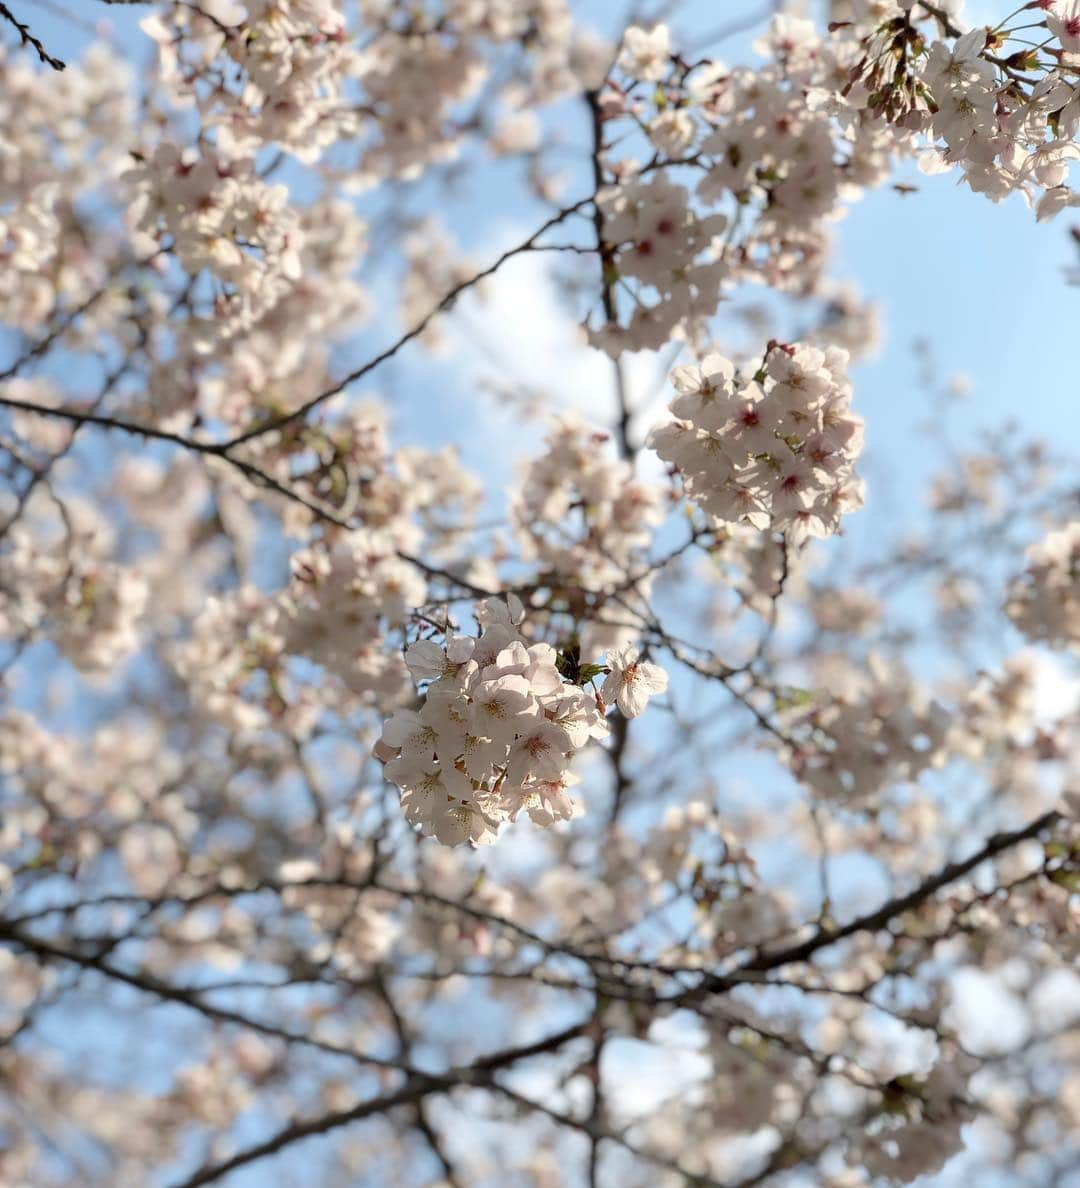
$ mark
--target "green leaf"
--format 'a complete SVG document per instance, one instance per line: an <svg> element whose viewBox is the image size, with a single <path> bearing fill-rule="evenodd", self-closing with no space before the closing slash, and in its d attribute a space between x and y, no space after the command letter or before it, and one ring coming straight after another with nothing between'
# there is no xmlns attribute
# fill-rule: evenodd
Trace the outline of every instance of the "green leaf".
<svg viewBox="0 0 1080 1188"><path fill-rule="evenodd" d="M606 674L609 670L607 666L594 663L590 663L581 666L579 669L579 684L585 684L602 674Z"/></svg>
<svg viewBox="0 0 1080 1188"><path fill-rule="evenodd" d="M793 686L789 686L778 693L775 701L775 710L781 710L806 707L815 701L815 695L812 691Z"/></svg>

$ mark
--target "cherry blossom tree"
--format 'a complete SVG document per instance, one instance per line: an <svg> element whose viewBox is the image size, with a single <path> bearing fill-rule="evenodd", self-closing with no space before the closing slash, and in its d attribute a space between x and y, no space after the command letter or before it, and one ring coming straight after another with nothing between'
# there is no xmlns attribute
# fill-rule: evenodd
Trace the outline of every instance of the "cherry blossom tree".
<svg viewBox="0 0 1080 1188"><path fill-rule="evenodd" d="M848 0L743 10L688 41L675 4L630 14L614 39L596 33L574 0L187 0L91 7L125 31L72 55L50 38L29 0L1 4L0 258L0 1183L6 1186L533 1185L858 1188L907 1182L1080 1185L1080 680L1080 492L1066 450L1010 427L955 442L945 430L952 391L922 345L930 531L861 536L850 528L875 488L857 369L877 340L878 311L838 273L833 226L867 192L950 171L971 205L1012 198L1042 222L1080 205L1071 177L1080 131L1080 2L1034 0L981 25L955 0ZM528 257L551 279L605 393L541 391L510 367L472 400L473 462L441 431L448 355L460 343L505 269ZM536 219L508 241L493 219L483 255L457 244L443 216L473 177L497 178ZM511 418L523 464L503 483L507 453L491 409Z"/></svg>

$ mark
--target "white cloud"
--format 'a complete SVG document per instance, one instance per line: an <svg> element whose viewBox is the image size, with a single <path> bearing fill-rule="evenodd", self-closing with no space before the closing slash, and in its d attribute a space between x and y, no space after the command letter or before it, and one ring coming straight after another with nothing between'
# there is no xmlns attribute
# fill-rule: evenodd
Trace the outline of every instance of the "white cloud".
<svg viewBox="0 0 1080 1188"><path fill-rule="evenodd" d="M543 417L536 419L536 433L522 433L522 415L577 409L587 420L608 431L616 424L617 412L613 364L608 356L589 346L553 275L551 253L525 253L509 260L484 286L483 291L463 301L451 333L458 345L446 364L458 373L459 383L473 389L494 384L520 394L525 405L494 421L485 437L485 446L505 447L518 456L536 453L536 439L543 434ZM638 440L663 415L666 355L648 352L623 356L623 367ZM505 227L492 241L492 253L525 239L527 232L517 225Z"/></svg>
<svg viewBox="0 0 1080 1188"><path fill-rule="evenodd" d="M1080 706L1080 677L1056 655L1042 651L1032 651L1034 678L1034 719L1040 725L1047 726L1060 721L1075 713Z"/></svg>
<svg viewBox="0 0 1080 1188"><path fill-rule="evenodd" d="M982 1055L1002 1054L1017 1050L1030 1037L1030 1017L1021 1000L1006 987L998 977L973 967L966 967L953 974L950 980L951 1002L945 1013L945 1023L957 1030L961 1041L966 1048Z"/></svg>

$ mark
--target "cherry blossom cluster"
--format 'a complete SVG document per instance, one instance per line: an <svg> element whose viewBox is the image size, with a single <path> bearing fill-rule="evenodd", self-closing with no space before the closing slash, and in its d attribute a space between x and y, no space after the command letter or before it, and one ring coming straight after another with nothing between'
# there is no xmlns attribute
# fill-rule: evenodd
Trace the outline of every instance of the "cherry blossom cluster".
<svg viewBox="0 0 1080 1188"><path fill-rule="evenodd" d="M476 263L453 250L451 237L445 225L435 218L428 218L412 229L403 241L403 252L407 269L401 290L401 320L405 326L417 326L456 287L467 282L477 271ZM438 321L424 328L421 340L429 351L440 353L445 345L445 329ZM479 288L476 295L483 298L483 289Z"/></svg>
<svg viewBox="0 0 1080 1188"><path fill-rule="evenodd" d="M894 784L915 781L922 772L944 762L951 716L900 668L872 655L863 670L848 664L832 665L824 675L825 696L812 696L807 706L790 710L789 738L797 728L808 733L809 745L788 749L787 760L794 774L822 798L844 804L865 805Z"/></svg>
<svg viewBox="0 0 1080 1188"><path fill-rule="evenodd" d="M287 623L283 645L288 653L305 656L339 677L352 692L376 694L385 704L403 699L407 676L399 652L386 649L385 632L403 627L413 607L422 605L426 598L426 584L416 567L399 558L388 534L362 531L335 535L332 540L296 553L291 559L292 581L285 596Z"/></svg>
<svg viewBox="0 0 1080 1188"><path fill-rule="evenodd" d="M167 235L185 268L194 276L207 268L227 289L215 302L215 313L233 329L247 329L276 305L301 275L300 249L304 243L298 215L288 204L288 187L268 184L257 175L254 160L228 160L210 148L186 149L166 141L131 171L130 180L138 195L129 212L137 229L156 245Z"/></svg>
<svg viewBox="0 0 1080 1188"><path fill-rule="evenodd" d="M998 68L982 55L991 42L985 29L977 28L959 38L951 50L939 42L932 47L923 76L934 110L931 130L947 146L938 158L925 162L928 169L960 163L968 186L997 200L1018 189L1034 204L1039 218L1048 218L1078 201L1074 192L1066 185L1071 163L1079 153L1073 137L1080 126L1080 95L1073 80L1055 70L1025 94L1011 78L999 76ZM1021 53L1017 64L1025 66L1037 56Z"/></svg>
<svg viewBox="0 0 1080 1188"><path fill-rule="evenodd" d="M358 53L349 43L343 11L331 0L251 0L245 4L228 0L207 9L177 4L142 21L142 29L157 43L162 82L178 103L196 105L204 128L215 130L217 146L230 157L244 158L268 143L281 145L301 160L313 161L336 140L357 133L360 115L343 91L346 76L358 68ZM233 90L223 84L224 79L234 80L239 73L240 83Z"/></svg>
<svg viewBox="0 0 1080 1188"><path fill-rule="evenodd" d="M687 568L686 577L692 577L694 587L706 594L697 629L703 639L725 639L726 663L736 667L754 657L762 646L762 631L771 634L777 624L782 604L800 602L808 596L806 574L814 552L800 549L782 535L759 531L747 522L731 524L714 523L702 543L702 551ZM660 591L682 589L678 570L657 585Z"/></svg>
<svg viewBox="0 0 1080 1188"><path fill-rule="evenodd" d="M293 410L328 385L327 362L330 346L361 324L369 309L368 299L353 275L366 250L366 225L348 202L328 197L291 212L298 218L298 278L290 280L281 273L246 306L236 292L190 298L180 310L166 306L154 311L160 319L159 335L174 348L168 359L155 359L145 390L133 397L137 416L183 431L200 421L219 422L231 434L248 430L256 422ZM289 455L313 445L311 432L284 439L258 444L265 466L287 476ZM253 267L250 279L255 282L266 260L236 245L246 255L242 268Z"/></svg>
<svg viewBox="0 0 1080 1188"><path fill-rule="evenodd" d="M569 770L574 755L590 740L607 737L606 699L616 704L625 716L640 715L650 697L666 688L668 678L657 665L641 660L633 647L609 653L607 666L593 666L593 675L608 672L600 695L562 676L557 652L549 643L530 643L520 629L526 611L513 595L506 601L491 598L476 607L480 636L448 634L443 643L421 638L408 646L404 658L415 680L425 687L421 709L398 709L386 722L375 754L384 761L386 774L400 790L402 807L408 821L444 844L491 844L504 821L514 821L523 810L535 824L546 826L572 817L581 810L567 792L579 779Z"/></svg>
<svg viewBox="0 0 1080 1188"><path fill-rule="evenodd" d="M476 915L449 913L419 898L413 902L407 925L397 938L400 950L419 957L436 950L456 963L480 956L494 958L511 956L515 945L505 931L492 925L491 918L523 917L540 920L548 904L536 905L533 888L514 887L502 879L476 879L473 871L463 859L469 856L469 850L429 844L421 850L422 878L448 897L466 897L477 910Z"/></svg>
<svg viewBox="0 0 1080 1188"><path fill-rule="evenodd" d="M995 201L1020 191L1043 220L1080 201L1069 181L1070 167L1080 154L1074 138L1080 126L1080 92L1075 71L1080 52L1076 7L1071 0L1036 0L1017 9L993 29L980 25L964 33L941 7L917 2L875 26L864 38L865 51L844 91L849 105L927 137L932 147L922 152L921 164L928 173L960 165L967 185ZM915 17L930 18L947 37L930 43ZM1016 16L1027 18L1025 24L1009 25Z"/></svg>
<svg viewBox="0 0 1080 1188"><path fill-rule="evenodd" d="M618 588L648 591L650 574L646 555L653 531L663 518L663 490L656 484L636 479L631 463L613 456L610 433L587 425L578 413L570 412L555 419L547 437L547 451L529 463L511 505L510 516L518 537L521 558L537 568L537 580L563 590L580 611L584 592ZM591 654L626 642L625 631L593 621L587 623L580 643Z"/></svg>
<svg viewBox="0 0 1080 1188"><path fill-rule="evenodd" d="M359 976L370 971L372 963L385 959L400 934L400 922L392 915L393 901L377 892L365 896L362 910L358 912L356 892L345 886L337 887L322 885L336 877L356 883L371 875L370 860L352 826L340 825L329 833L316 858L286 861L280 868L280 876L287 885L282 898L288 909L301 911L321 939L315 950L317 958L329 960L346 975ZM317 885L304 886L309 880Z"/></svg>
<svg viewBox="0 0 1080 1188"><path fill-rule="evenodd" d="M0 774L5 786L4 853L0 866L0 893L15 873L29 866L90 869L94 863L115 863L118 856L128 883L141 894L157 894L180 870L183 850L199 824L177 789L184 779L184 763L153 720L135 711L119 715L84 737L45 727L31 714L7 705L0 714Z"/></svg>
<svg viewBox="0 0 1080 1188"><path fill-rule="evenodd" d="M305 708L283 697L282 676L285 664L283 615L280 607L250 584L224 595L207 599L192 627L190 637L175 648L172 659L177 675L182 679L198 715L221 725L239 739L266 728L274 718L283 719L285 725L300 737L307 737L315 721L310 703ZM252 693L251 681L260 678Z"/></svg>
<svg viewBox="0 0 1080 1188"><path fill-rule="evenodd" d="M1052 701L1045 694L1048 669L1045 656L1033 649L1010 656L998 670L981 674L972 687L957 689L959 705L949 736L948 749L971 763L983 763L990 772L990 783L995 800L1026 809L1030 805L1058 805L1068 814L1075 817L1080 804L1078 777L1080 773L1080 727L1077 720L1076 700L1067 683Z"/></svg>
<svg viewBox="0 0 1080 1188"><path fill-rule="evenodd" d="M869 1174L892 1183L906 1183L941 1171L948 1161L964 1148L963 1128L974 1119L976 1112L968 1097L968 1083L976 1063L949 1045L926 1075L922 1070L898 1073L896 1079L919 1086L913 1102L905 1102L904 1108L882 1118L857 1141L855 1154ZM872 1024L865 1028L872 1033ZM893 1079L882 1077L883 1082Z"/></svg>
<svg viewBox="0 0 1080 1188"><path fill-rule="evenodd" d="M1010 586L1006 609L1011 620L1028 639L1060 647L1080 647L1080 522L1072 522L1052 532L1028 549L1026 570Z"/></svg>
<svg viewBox="0 0 1080 1188"><path fill-rule="evenodd" d="M838 348L772 344L761 367L750 380L742 379L731 362L719 354L708 354L699 365L679 368L671 376L678 394L669 407L675 419L653 430L648 444L682 476L687 496L718 522L733 523L744 521L761 530L790 531L796 539L826 536L838 530L841 515L862 505L862 486L853 469L862 446L862 420L850 411L852 392L846 376L848 353Z"/></svg>
<svg viewBox="0 0 1080 1188"><path fill-rule="evenodd" d="M282 511L286 526L310 542L290 555L288 581L279 589L267 592L250 583L206 601L195 615L190 635L174 645L173 661L205 716L247 737L273 723L306 737L321 707L342 711L353 705L376 705L386 711L404 702L409 690L408 673L392 637L404 630L415 608L425 605L429 593L420 567L409 558L417 551L434 558L455 558L454 532L467 528L480 500L477 478L464 469L453 449L390 448L383 409L371 402L358 402L342 418L308 430L278 447L263 447L263 465L288 464L292 449L318 458L304 476L319 496L357 518L365 526L351 531L327 525L319 536L311 533L313 514L301 504L287 504ZM324 678L314 685L292 661L302 658L318 666ZM244 479L224 470L219 477L225 493L244 489ZM150 503L148 491L143 487L142 504Z"/></svg>
<svg viewBox="0 0 1080 1188"><path fill-rule="evenodd" d="M641 200L657 182L634 156L604 160L619 182L605 198L605 268L634 303L630 318L616 321L609 301L605 323L590 331L592 341L615 355L622 350L655 349L678 332L694 338L701 313L713 311L721 286L754 279L806 296L820 291L830 238L829 225L861 191L886 183L900 157L917 157L927 173L961 164L968 184L996 200L1020 190L1044 219L1078 200L1067 182L1080 120L1076 69L1075 17L1066 0L1046 0L1018 11L1045 11L1045 44L1031 50L1017 31L1019 49L1009 55L1010 22L962 33L945 7L917 3L842 6L825 36L808 20L781 12L754 47L769 60L764 66L731 68L708 59L689 64L679 56L667 26L631 27L623 37L617 75L609 78L599 104L602 118L615 124L629 117L645 134L657 160L701 173L693 192L705 212L693 206L689 189L666 182L652 203ZM679 228L711 229L713 244L699 257L691 238L672 234ZM722 242L712 212L721 202L733 209L732 227ZM658 261L657 245L667 237L666 260L676 256L682 266L673 279ZM642 287L655 286L661 301L646 300Z"/></svg>
<svg viewBox="0 0 1080 1188"><path fill-rule="evenodd" d="M780 934L790 926L793 902L789 896L763 884L749 846L760 825L746 817L735 821L717 805L695 799L670 807L652 829L643 848L626 843L612 864L619 877L639 877L647 889L645 893L652 903L661 903L669 887L678 885L696 906L699 920L692 950L681 952L681 960L694 967L707 966L715 954L728 952Z"/></svg>
<svg viewBox="0 0 1080 1188"><path fill-rule="evenodd" d="M690 107L703 117L707 128L699 146L707 169L696 191L702 200L711 203L731 198L758 211L758 222L732 261L748 278L758 274L769 283L796 290L816 285L827 240L826 225L842 200L855 199L863 188L880 186L887 178L904 137L888 126L857 121L842 124L833 118L821 96L833 94L852 54L852 40L841 31L824 39L811 21L779 13L755 48L770 59L764 69L727 69L715 62L690 75Z"/></svg>
<svg viewBox="0 0 1080 1188"><path fill-rule="evenodd" d="M491 599L477 607L480 637L450 635L443 645L427 638L410 644L404 658L415 680L426 685L421 710L398 710L384 725L378 753L386 763L386 774L401 790L402 807L408 821L444 844L491 844L502 821L514 820L523 809L535 823L545 825L570 818L578 809L567 792L576 780L569 769L572 756L592 738L604 738L608 729L596 695L563 681L555 649L545 642L530 645L518 629L525 615L519 603Z"/></svg>
<svg viewBox="0 0 1080 1188"><path fill-rule="evenodd" d="M397 550L411 552L423 545L438 559L456 551L452 534L469 526L483 496L479 478L464 466L454 446L431 450L409 445L394 450L387 439L385 409L372 400L360 400L318 424L291 427L288 433L264 435L250 447L263 468L285 480L302 481L322 503L386 536ZM292 536L306 536L319 518L302 504L290 503L281 510Z"/></svg>
<svg viewBox="0 0 1080 1188"><path fill-rule="evenodd" d="M879 120L853 118L849 110L839 119L832 99L861 50L857 37L844 27L823 38L810 21L779 13L755 48L769 59L765 66L731 68L708 58L689 65L674 52L667 27L631 28L625 34L618 67L629 77L623 84L611 78L602 97L605 118L615 122L630 116L646 134L660 160L687 165L700 175L693 194L709 213L723 202L732 212L729 231L712 255L713 267L695 269L703 284L682 300L693 319L713 295L713 286L749 279L805 295L819 287L829 244L828 226L841 203L857 197L863 188L881 185L889 178L896 155L907 148L911 134ZM609 335L608 347L656 348L648 308L637 310L630 328L639 332L630 341ZM611 162L625 189L642 167L633 157ZM645 244L655 250L655 228L647 226ZM679 307L668 302L657 311L671 315ZM709 214L693 217L706 224ZM657 84L648 91L639 84Z"/></svg>
<svg viewBox="0 0 1080 1188"><path fill-rule="evenodd" d="M610 318L589 331L590 343L617 357L624 349L659 349L672 338L676 327L689 322L699 323L716 312L725 270L716 242L728 223L722 214L699 215L693 210L687 189L659 173L649 178L631 180L602 192L596 200L603 217L603 236L609 256L604 266L631 288L634 300L633 312L625 325Z"/></svg>
<svg viewBox="0 0 1080 1188"><path fill-rule="evenodd" d="M490 90L491 109L478 104L475 122L490 120L488 143L493 154L526 151L536 144L539 128L533 107L602 77L606 47L586 30L577 29L565 0L486 0L477 4L442 4L404 8L379 0L364 5L365 37L349 26L343 6L331 0L228 0L212 8L178 4L143 21L143 29L158 45L161 84L179 107L195 106L202 127L225 156L239 160L272 143L304 162L315 162L328 148L343 141L360 150L348 184L365 189L387 176L414 178L431 165L454 159L462 149L469 120L461 110L489 82L493 67L486 50L502 51L512 65ZM525 45L529 54L518 64L506 50Z"/></svg>
<svg viewBox="0 0 1080 1188"><path fill-rule="evenodd" d="M70 502L62 522L44 497L34 499L27 515L9 528L8 546L0 555L0 639L31 641L42 636L51 638L64 656L82 673L104 675L130 657L141 644L140 626L147 606L148 586L138 568L117 562L114 533L91 503Z"/></svg>
<svg viewBox="0 0 1080 1188"><path fill-rule="evenodd" d="M5 129L5 148L0 160L0 316L6 324L30 333L65 299L73 307L86 300L108 275L113 249L90 252L80 245L80 233L93 234L94 222L80 206L84 196L114 176L122 166L126 147L131 143L133 107L130 70L121 59L99 44L58 77L35 70L26 56L0 48L0 119ZM92 333L97 318L91 315L81 333Z"/></svg>
<svg viewBox="0 0 1080 1188"><path fill-rule="evenodd" d="M364 112L372 118L363 131L376 133L360 159L361 178L378 179L388 173L413 178L431 164L453 159L463 151L469 117L484 130L486 144L493 155L533 149L541 129L535 109L563 95L598 85L609 62L609 47L586 28L579 27L566 0L482 0L478 3L438 2L399 13L393 4L378 0L372 6L382 17L378 34L361 52L357 72ZM470 100L482 99L487 90L489 102L480 102L463 119L462 110ZM503 64L502 78L493 77L492 55ZM527 49L522 61L516 61L512 50Z"/></svg>

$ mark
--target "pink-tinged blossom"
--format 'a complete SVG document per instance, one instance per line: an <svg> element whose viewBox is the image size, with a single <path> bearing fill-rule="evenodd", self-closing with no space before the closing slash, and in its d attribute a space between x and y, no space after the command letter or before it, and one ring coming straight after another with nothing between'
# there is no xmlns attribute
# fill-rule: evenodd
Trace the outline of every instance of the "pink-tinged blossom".
<svg viewBox="0 0 1080 1188"><path fill-rule="evenodd" d="M751 380L736 379L732 364L712 353L699 366L678 368L672 378L678 394L669 407L676 420L653 429L648 444L682 475L687 495L718 522L737 523L743 521L763 530L770 528L790 532L798 539L836 532L841 514L858 506L862 496L853 469L862 445L862 420L850 411L851 389L846 376L848 353L838 347L771 346L763 369Z"/></svg>
<svg viewBox="0 0 1080 1188"><path fill-rule="evenodd" d="M1031 640L1044 642L1053 646L1080 649L1080 520L1055 530L1027 550L1025 571L1010 583L1005 611L1018 629Z"/></svg>
<svg viewBox="0 0 1080 1188"><path fill-rule="evenodd" d="M624 34L622 47L618 60L618 67L633 78L643 81L657 81L667 72L670 49L669 29L663 24L657 24L651 30L635 25L628 28Z"/></svg>
<svg viewBox="0 0 1080 1188"><path fill-rule="evenodd" d="M374 754L385 766L386 777L399 787L406 819L444 844L485 844L493 839L503 821L514 820L523 807L535 823L549 825L577 814L566 791L575 781L569 769L575 753L608 733L602 700L593 692L564 678L558 667L559 653L547 642L530 642L525 609L517 598L484 600L475 611L482 635L413 641L405 655L416 680L427 684L420 710L398 708L386 721ZM658 691L657 666L641 662L629 673L619 705L640 712L649 693ZM500 644L494 655L485 655L485 637L496 635Z"/></svg>
<svg viewBox="0 0 1080 1188"><path fill-rule="evenodd" d="M616 704L624 717L633 718L639 716L645 709L650 698L666 691L668 684L668 675L662 668L654 663L640 659L637 648L629 646L608 653L607 663L610 670L605 678L602 688L602 695L606 703Z"/></svg>

